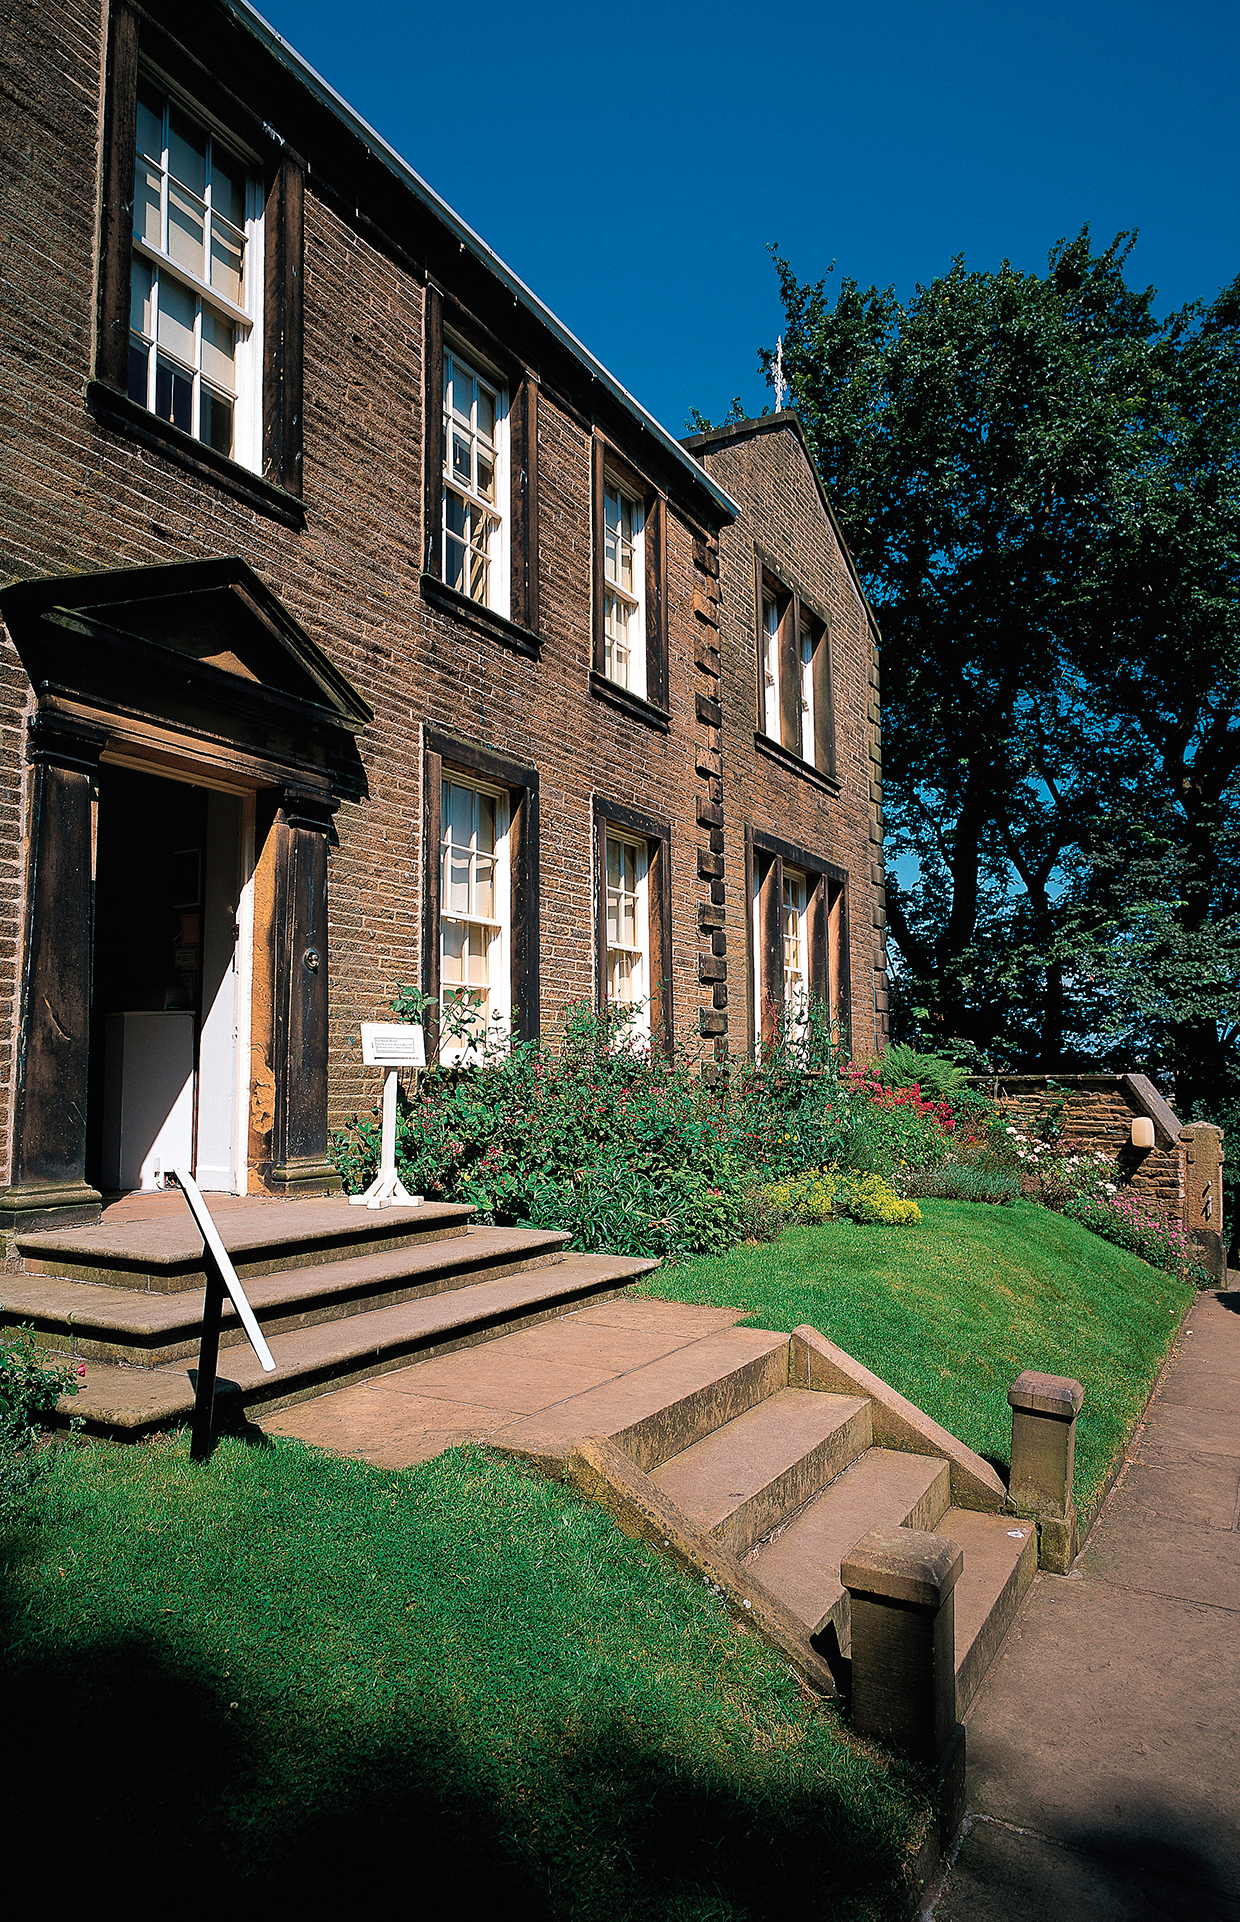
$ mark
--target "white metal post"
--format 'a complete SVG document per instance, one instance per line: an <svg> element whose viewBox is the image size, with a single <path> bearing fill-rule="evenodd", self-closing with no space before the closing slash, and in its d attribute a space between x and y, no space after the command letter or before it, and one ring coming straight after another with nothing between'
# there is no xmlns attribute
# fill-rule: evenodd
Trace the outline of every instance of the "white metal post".
<svg viewBox="0 0 1240 1922"><path fill-rule="evenodd" d="M422 1206L423 1197L410 1195L399 1178L395 1153L398 1068L388 1067L385 1076L379 1172L365 1194L350 1196L350 1204L377 1210L389 1205L404 1206Z"/></svg>

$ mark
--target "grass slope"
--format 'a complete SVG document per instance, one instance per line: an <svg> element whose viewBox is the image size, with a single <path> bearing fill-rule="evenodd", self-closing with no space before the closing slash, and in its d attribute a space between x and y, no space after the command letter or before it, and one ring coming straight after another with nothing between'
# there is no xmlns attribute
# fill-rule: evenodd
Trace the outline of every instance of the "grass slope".
<svg viewBox="0 0 1240 1922"><path fill-rule="evenodd" d="M928 1820L916 1773L849 1736L834 1708L808 1699L769 1650L734 1628L717 1600L565 1489L471 1450L395 1475L286 1443L222 1442L207 1466L191 1465L184 1436L124 1450L80 1441L47 1451L28 1524L3 1544L3 1697L7 1711L5 1832L27 1860L84 1862L93 1886L126 1891L131 1906L209 1890L213 1907L241 1895L272 1901L384 1898L409 1915L452 1913L695 1922L787 1915L874 1918L897 1914L900 1867Z"/></svg>
<svg viewBox="0 0 1240 1922"><path fill-rule="evenodd" d="M977 1451L1007 1468L1010 1458L1009 1384L1027 1367L1076 1378L1085 1386L1085 1403L1077 1425L1075 1491L1083 1522L1091 1519L1112 1464L1128 1439L1193 1290L1065 1218L1028 1202L1005 1207L927 1200L920 1225L909 1227L863 1226L846 1221L788 1230L775 1244L738 1246L723 1258L693 1260L659 1271L644 1284L645 1292L673 1299L743 1307L755 1323L781 1332L812 1324Z"/></svg>

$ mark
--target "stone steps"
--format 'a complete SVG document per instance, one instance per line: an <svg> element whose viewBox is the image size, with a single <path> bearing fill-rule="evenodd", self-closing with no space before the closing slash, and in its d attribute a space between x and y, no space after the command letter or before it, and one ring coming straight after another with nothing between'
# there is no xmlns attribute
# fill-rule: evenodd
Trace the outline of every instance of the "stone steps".
<svg viewBox="0 0 1240 1922"><path fill-rule="evenodd" d="M863 1399L784 1388L674 1457L655 1471L651 1479L700 1527L741 1557L791 1512L800 1508L871 1446L870 1404Z"/></svg>
<svg viewBox="0 0 1240 1922"><path fill-rule="evenodd" d="M268 1338L276 1373L265 1375L248 1344L222 1352L217 1392L222 1409L272 1411L340 1387L560 1316L589 1300L607 1298L658 1265L652 1260L573 1254L546 1264L279 1333ZM81 1418L87 1432L133 1441L159 1428L187 1421L193 1411L195 1370L175 1362L151 1369L88 1361L79 1393L60 1399L59 1419Z"/></svg>
<svg viewBox="0 0 1240 1922"><path fill-rule="evenodd" d="M530 1229L469 1227L440 1240L398 1246L253 1277L244 1286L255 1315L267 1337L461 1287L478 1278L493 1279L560 1261L568 1235ZM34 1327L39 1343L80 1359L153 1367L197 1356L204 1299L199 1290L151 1291L38 1273L0 1278L0 1305L6 1318ZM221 1349L235 1347L247 1340L231 1301L224 1302Z"/></svg>
<svg viewBox="0 0 1240 1922"><path fill-rule="evenodd" d="M471 1205L428 1202L417 1208L371 1211L351 1206L346 1196L258 1204L251 1206L225 1202L212 1207L213 1217L243 1286L259 1276L452 1238L466 1233L475 1210ZM202 1242L186 1204L182 1212L142 1220L110 1221L56 1231L20 1234L14 1238L14 1251L26 1275L38 1274L144 1292L172 1293L206 1287Z"/></svg>

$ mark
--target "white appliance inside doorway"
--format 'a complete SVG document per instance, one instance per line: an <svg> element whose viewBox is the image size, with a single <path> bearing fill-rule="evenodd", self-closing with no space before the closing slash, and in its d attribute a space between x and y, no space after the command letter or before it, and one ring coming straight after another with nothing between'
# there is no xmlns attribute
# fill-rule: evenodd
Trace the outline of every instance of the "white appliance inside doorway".
<svg viewBox="0 0 1240 1922"><path fill-rule="evenodd" d="M195 1151L196 1180L203 1191L245 1193L247 1184L251 976L252 968L252 882L254 862L254 796L213 790L208 797L203 906L202 1002Z"/></svg>

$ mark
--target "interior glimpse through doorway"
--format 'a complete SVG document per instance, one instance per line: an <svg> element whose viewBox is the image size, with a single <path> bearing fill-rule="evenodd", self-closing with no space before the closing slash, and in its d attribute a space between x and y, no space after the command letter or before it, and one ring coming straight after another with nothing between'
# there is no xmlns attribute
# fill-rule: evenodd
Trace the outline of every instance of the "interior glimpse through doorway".
<svg viewBox="0 0 1240 1922"><path fill-rule="evenodd" d="M253 801L250 795L228 793L107 763L100 770L95 869L90 1081L87 1122L87 1177L106 1194L157 1186L159 1174L187 1158L202 1189L245 1192L248 1112L249 973L249 882L253 866Z"/></svg>

